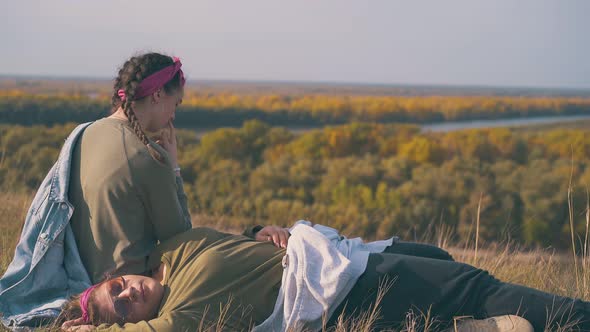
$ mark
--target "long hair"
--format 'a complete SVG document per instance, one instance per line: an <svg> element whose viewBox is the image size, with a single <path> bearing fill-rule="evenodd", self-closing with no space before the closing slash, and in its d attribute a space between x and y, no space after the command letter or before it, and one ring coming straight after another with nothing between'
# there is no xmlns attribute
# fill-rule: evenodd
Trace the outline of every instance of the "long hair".
<svg viewBox="0 0 590 332"><path fill-rule="evenodd" d="M62 310L57 318L54 323L54 327L60 327L63 322L70 320L76 319L82 317L82 311L80 301L81 293L73 296L62 306ZM100 325L101 321L98 308L95 301L94 292L92 292L88 301L88 314L89 320L88 324L97 326Z"/></svg>
<svg viewBox="0 0 590 332"><path fill-rule="evenodd" d="M126 61L120 69L118 75L115 79L111 103L113 113L118 107L122 108L130 124L140 141L145 145L152 156L159 161L163 163L163 158L159 152L149 145L149 141L136 116L133 106L138 87L142 80L152 74L174 63L171 57L157 53L148 53L135 56ZM180 89L182 84L180 73L176 73L174 77L162 87L168 95ZM125 91L126 99L122 102L117 92L121 89Z"/></svg>
<svg viewBox="0 0 590 332"><path fill-rule="evenodd" d="M101 312L97 302L95 291L104 283L106 283L113 279L113 276L109 273L107 273L102 281L96 285L96 287L90 292L87 304L88 322L85 324L97 326L104 323L111 324L115 323L124 324L120 317L114 317ZM54 322L53 327L60 327L65 321L78 319L82 317L81 298L82 293L70 297L62 307L60 313Z"/></svg>

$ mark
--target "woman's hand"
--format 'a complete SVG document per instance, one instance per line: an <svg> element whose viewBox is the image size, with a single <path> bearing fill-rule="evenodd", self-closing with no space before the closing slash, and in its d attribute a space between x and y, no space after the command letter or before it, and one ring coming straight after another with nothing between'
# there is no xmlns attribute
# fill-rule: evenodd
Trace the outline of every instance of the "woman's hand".
<svg viewBox="0 0 590 332"><path fill-rule="evenodd" d="M90 331L95 329L96 327L92 325L86 325L86 321L81 318L65 321L61 326L61 329L67 331Z"/></svg>
<svg viewBox="0 0 590 332"><path fill-rule="evenodd" d="M79 325L77 326L73 326L66 329L64 330L67 331L74 331L78 332L89 331L96 329L96 326L90 325Z"/></svg>
<svg viewBox="0 0 590 332"><path fill-rule="evenodd" d="M258 241L271 241L276 246L282 248L286 248L290 234L287 228L283 228L278 226L266 226L256 233L255 238Z"/></svg>
<svg viewBox="0 0 590 332"><path fill-rule="evenodd" d="M161 135L156 139L156 143L163 147L167 151L173 168L178 167L177 152L177 143L175 129L171 120L168 123L168 127L162 131Z"/></svg>

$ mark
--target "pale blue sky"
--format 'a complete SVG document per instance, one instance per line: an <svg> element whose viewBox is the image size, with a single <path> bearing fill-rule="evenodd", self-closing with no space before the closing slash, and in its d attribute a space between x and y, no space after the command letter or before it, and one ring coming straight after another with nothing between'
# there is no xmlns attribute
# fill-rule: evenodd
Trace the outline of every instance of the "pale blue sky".
<svg viewBox="0 0 590 332"><path fill-rule="evenodd" d="M590 88L590 0L473 0L449 1L345 0L189 0L183 1L119 0L19 0L0 3L0 74L79 76L84 77L114 77L117 68L134 52L149 50L161 51L181 57L189 79L276 80L409 84L437 84Z"/></svg>

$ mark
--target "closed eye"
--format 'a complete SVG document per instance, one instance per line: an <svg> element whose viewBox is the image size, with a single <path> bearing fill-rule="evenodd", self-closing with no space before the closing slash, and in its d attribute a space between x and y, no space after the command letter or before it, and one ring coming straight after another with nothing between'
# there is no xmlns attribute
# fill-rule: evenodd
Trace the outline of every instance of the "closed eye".
<svg viewBox="0 0 590 332"><path fill-rule="evenodd" d="M120 277L109 282L109 294L114 297L116 297L122 292L125 287L125 281L123 277Z"/></svg>

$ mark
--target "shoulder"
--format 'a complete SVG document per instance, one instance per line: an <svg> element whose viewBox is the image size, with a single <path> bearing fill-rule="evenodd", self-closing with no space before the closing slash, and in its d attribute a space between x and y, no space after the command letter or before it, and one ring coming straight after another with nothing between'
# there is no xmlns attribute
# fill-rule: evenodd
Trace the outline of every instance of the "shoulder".
<svg viewBox="0 0 590 332"><path fill-rule="evenodd" d="M187 243L194 242L199 242L206 239L209 243L232 235L220 232L215 229L207 227L195 227L183 232L176 235L165 241L160 245L163 247L172 246L172 247Z"/></svg>
<svg viewBox="0 0 590 332"><path fill-rule="evenodd" d="M220 232L212 228L206 227L196 227L180 233L161 243L157 246L150 256L155 256L159 257L178 250L188 250L199 249L210 244L229 237L239 235L234 235Z"/></svg>
<svg viewBox="0 0 590 332"><path fill-rule="evenodd" d="M85 132L104 132L102 131L111 132L116 131L120 132L124 130L124 128L130 128L125 121L118 119L110 118L106 117L108 118L103 118L96 121L86 128Z"/></svg>
<svg viewBox="0 0 590 332"><path fill-rule="evenodd" d="M124 121L108 118L104 118L94 122L85 129L81 137L82 145L88 149L101 151L103 153L113 150L120 151L121 146L140 146L141 143L137 137L133 138L133 132Z"/></svg>
<svg viewBox="0 0 590 332"><path fill-rule="evenodd" d="M123 140L129 165L132 169L146 175L154 176L154 172L159 175L163 172L168 173L172 176L174 175L169 160L168 154L164 149L154 142L150 140L148 145L143 143L131 128L125 128L123 132ZM160 157L156 158L156 153Z"/></svg>

